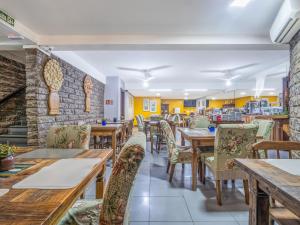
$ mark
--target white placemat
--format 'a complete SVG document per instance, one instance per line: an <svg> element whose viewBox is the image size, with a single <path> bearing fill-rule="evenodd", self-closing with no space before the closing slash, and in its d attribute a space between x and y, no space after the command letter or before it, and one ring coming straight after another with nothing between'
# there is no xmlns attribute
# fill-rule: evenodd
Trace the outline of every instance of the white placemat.
<svg viewBox="0 0 300 225"><path fill-rule="evenodd" d="M84 151L86 150L82 149L56 149L47 148L43 149L37 149L33 151L22 154L16 157L17 158L27 158L36 159L34 158L43 159L62 159L73 158Z"/></svg>
<svg viewBox="0 0 300 225"><path fill-rule="evenodd" d="M300 159L264 159L264 161L271 165L280 169L284 171L293 175L300 176Z"/></svg>
<svg viewBox="0 0 300 225"><path fill-rule="evenodd" d="M6 194L7 192L8 194L9 189L0 189L0 197Z"/></svg>
<svg viewBox="0 0 300 225"><path fill-rule="evenodd" d="M72 188L79 184L91 171L96 164L100 162L100 159L62 159L46 167L42 168L41 170L34 174L29 176L23 180L19 182L12 187L15 189L28 189L26 188L35 189L65 189Z"/></svg>

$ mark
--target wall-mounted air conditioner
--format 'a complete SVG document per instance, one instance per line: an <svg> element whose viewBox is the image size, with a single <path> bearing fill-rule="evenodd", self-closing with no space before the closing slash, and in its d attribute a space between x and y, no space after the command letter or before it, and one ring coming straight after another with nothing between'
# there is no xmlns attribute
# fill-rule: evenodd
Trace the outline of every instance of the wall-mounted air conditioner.
<svg viewBox="0 0 300 225"><path fill-rule="evenodd" d="M270 32L271 40L276 43L289 43L290 41L294 36L300 29L300 0L285 0L281 7L281 8L273 24Z"/></svg>

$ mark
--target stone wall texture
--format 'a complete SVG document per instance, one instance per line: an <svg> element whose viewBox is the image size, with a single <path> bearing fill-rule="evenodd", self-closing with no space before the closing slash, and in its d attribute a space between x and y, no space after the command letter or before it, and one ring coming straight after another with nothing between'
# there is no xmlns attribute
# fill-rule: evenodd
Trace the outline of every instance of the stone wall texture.
<svg viewBox="0 0 300 225"><path fill-rule="evenodd" d="M60 114L53 116L48 115L48 96L49 92L43 77L43 70L45 63L51 58L37 49L27 49L26 52L26 104L27 121L28 127L28 145L43 147L46 145L46 138L49 127L56 124L59 125L65 124L94 123L103 117L104 111L104 89L105 85L92 77L93 87L91 98L91 109L90 113L84 112L85 108L85 94L83 88L83 81L86 74L68 63L54 56L50 56L56 59L60 64L64 77L64 82L59 92L60 100Z"/></svg>
<svg viewBox="0 0 300 225"><path fill-rule="evenodd" d="M290 92L289 90L290 96L289 106L290 128L290 135L291 133L290 139L294 141L300 141L300 30L298 33L293 39L290 43L290 58L291 56L290 63L290 77L289 86ZM294 157L300 158L300 153L298 152L294 152Z"/></svg>
<svg viewBox="0 0 300 225"><path fill-rule="evenodd" d="M0 134L7 132L7 127L17 124L21 123L21 121L26 122L25 96L26 78L25 69L25 65L0 55L0 116Z"/></svg>

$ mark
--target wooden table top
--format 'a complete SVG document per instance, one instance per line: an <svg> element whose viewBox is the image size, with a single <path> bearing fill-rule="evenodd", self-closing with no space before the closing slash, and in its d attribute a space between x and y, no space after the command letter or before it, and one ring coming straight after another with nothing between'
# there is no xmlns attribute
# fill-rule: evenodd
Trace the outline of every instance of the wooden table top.
<svg viewBox="0 0 300 225"><path fill-rule="evenodd" d="M190 140L203 139L215 139L215 132L210 132L208 128L178 128L178 130L185 138Z"/></svg>
<svg viewBox="0 0 300 225"><path fill-rule="evenodd" d="M116 130L121 129L123 125L121 124L108 124L104 126L103 126L100 124L95 124L97 125L92 125L91 128L92 133L94 131L112 131Z"/></svg>
<svg viewBox="0 0 300 225"><path fill-rule="evenodd" d="M273 198L281 203L287 208L299 217L300 217L300 176L293 175L270 164L262 160L256 159L235 159L236 165L240 167L244 171L250 175L255 177L259 184L260 188L262 188L266 193L270 194Z"/></svg>
<svg viewBox="0 0 300 225"><path fill-rule="evenodd" d="M117 122L111 121L107 121L107 124L127 124L131 122L130 120L121 120L119 121L115 121Z"/></svg>
<svg viewBox="0 0 300 225"><path fill-rule="evenodd" d="M99 174L106 162L106 160L110 158L112 154L112 150L86 150L75 158L101 158L99 162L80 184L73 188L69 189L51 190L29 189L12 189L12 186L22 180L26 177L35 173L40 170L40 169L53 163L58 160L48 159L17 159L17 163L31 163L35 165L19 173L8 178L0 179L0 188L10 189L8 193L0 197L0 225L16 224L21 225L52 224L56 224L67 211L79 197L92 180L94 178Z"/></svg>

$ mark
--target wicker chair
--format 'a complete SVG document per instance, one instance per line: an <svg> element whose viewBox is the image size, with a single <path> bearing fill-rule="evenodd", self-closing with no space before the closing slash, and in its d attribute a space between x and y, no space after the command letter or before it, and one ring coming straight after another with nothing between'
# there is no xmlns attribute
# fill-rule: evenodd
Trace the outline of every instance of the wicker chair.
<svg viewBox="0 0 300 225"><path fill-rule="evenodd" d="M128 213L128 209L127 205L131 189L139 167L145 155L146 141L145 133L140 132L133 135L123 147L117 160L114 166L105 191L103 200L78 200L61 221L58 225L83 225L87 224L92 225L123 225Z"/></svg>

